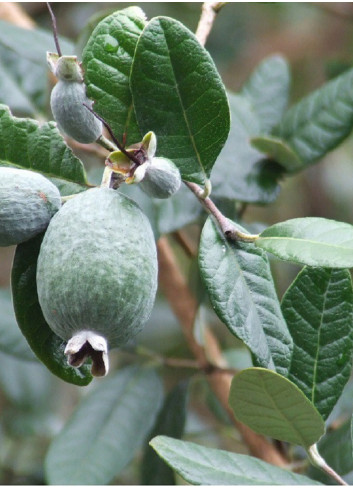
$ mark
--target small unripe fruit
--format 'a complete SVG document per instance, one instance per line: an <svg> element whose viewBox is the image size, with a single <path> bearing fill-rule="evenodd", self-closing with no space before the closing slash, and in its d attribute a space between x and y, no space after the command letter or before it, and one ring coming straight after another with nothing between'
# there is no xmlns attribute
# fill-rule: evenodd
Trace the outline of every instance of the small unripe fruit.
<svg viewBox="0 0 353 489"><path fill-rule="evenodd" d="M148 165L144 176L139 185L142 190L147 194L152 197L163 199L170 197L179 190L181 183L181 177L178 169L173 162L167 159L159 157L153 157L150 164Z"/></svg>
<svg viewBox="0 0 353 489"><path fill-rule="evenodd" d="M46 229L53 215L57 212L61 205L61 198L57 187L42 175L31 171L6 167L0 167L0 246L5 246L16 245L30 239Z"/></svg>
<svg viewBox="0 0 353 489"><path fill-rule="evenodd" d="M102 134L102 123L84 105L84 104L92 108L92 101L87 97L85 84L83 82L83 76L81 68L75 56L63 56L59 57L54 53L48 53L47 57L49 65L55 75L59 80L51 92L50 104L54 118L57 123L60 130L77 141L83 143L91 143L96 141Z"/></svg>
<svg viewBox="0 0 353 489"><path fill-rule="evenodd" d="M96 141L102 133L102 124L83 104L89 105L91 107L92 103L86 95L84 83L70 82L59 80L53 89L51 95L50 103L54 118L57 123L60 130L72 138L79 142L88 144Z"/></svg>
<svg viewBox="0 0 353 489"><path fill-rule="evenodd" d="M108 370L107 349L121 346L132 338L140 331L150 315L154 302L157 285L157 259L155 242L152 230L148 220L137 204L117 191L106 188L88 190L78 195L66 203L53 219L45 235L39 255L37 269L37 285L39 302L46 320L53 331L64 340L68 342L66 351L70 365L80 366L88 355L93 360L92 373L97 376L106 374Z"/></svg>

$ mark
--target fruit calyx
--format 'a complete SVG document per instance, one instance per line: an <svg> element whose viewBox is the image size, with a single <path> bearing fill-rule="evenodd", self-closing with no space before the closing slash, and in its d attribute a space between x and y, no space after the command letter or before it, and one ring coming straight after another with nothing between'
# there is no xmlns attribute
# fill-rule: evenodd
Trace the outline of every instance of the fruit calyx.
<svg viewBox="0 0 353 489"><path fill-rule="evenodd" d="M77 56L60 56L55 53L47 52L47 62L51 70L56 77L60 80L70 82L74 82L83 83L83 74L82 69L78 61Z"/></svg>
<svg viewBox="0 0 353 489"><path fill-rule="evenodd" d="M91 374L96 377L106 376L109 370L108 347L107 342L105 338L91 331L80 331L69 340L67 344L64 352L67 356L69 365L77 368L83 365L83 364L89 356L92 361Z"/></svg>

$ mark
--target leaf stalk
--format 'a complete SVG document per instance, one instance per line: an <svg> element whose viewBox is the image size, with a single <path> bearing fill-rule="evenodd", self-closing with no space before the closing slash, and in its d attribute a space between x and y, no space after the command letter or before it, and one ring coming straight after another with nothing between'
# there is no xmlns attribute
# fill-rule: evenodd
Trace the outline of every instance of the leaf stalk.
<svg viewBox="0 0 353 489"><path fill-rule="evenodd" d="M316 467L327 473L329 476L341 485L348 485L326 462L321 456L318 451L317 445L315 444L310 447L307 450L310 462Z"/></svg>
<svg viewBox="0 0 353 489"><path fill-rule="evenodd" d="M209 197L204 198L204 192L197 184L190 182L184 181L185 185L193 192L205 209L207 213L213 216L217 222L222 232L227 239L238 241L253 242L258 239L259 235L246 234L237 229L234 225L229 219L224 216L214 203Z"/></svg>

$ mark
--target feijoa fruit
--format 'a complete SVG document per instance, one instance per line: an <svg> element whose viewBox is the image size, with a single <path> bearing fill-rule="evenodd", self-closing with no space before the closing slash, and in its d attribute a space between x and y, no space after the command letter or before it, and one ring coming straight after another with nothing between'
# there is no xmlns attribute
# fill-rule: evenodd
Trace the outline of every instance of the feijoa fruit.
<svg viewBox="0 0 353 489"><path fill-rule="evenodd" d="M59 191L56 186L41 174L27 170L8 167L0 167L0 246L5 246L16 245L30 239L45 230L54 214L58 211L61 206L61 199Z"/></svg>
<svg viewBox="0 0 353 489"><path fill-rule="evenodd" d="M60 337L67 342L66 351L69 363L74 366L80 366L89 355L92 359L92 374L98 376L107 374L108 368L107 350L125 344L139 332L149 317L153 306L157 287L157 259L155 241L149 221L135 202L115 190L106 188L96 188L83 192L67 202L51 221L42 243L37 265L37 285L39 302L46 320L53 331Z"/></svg>

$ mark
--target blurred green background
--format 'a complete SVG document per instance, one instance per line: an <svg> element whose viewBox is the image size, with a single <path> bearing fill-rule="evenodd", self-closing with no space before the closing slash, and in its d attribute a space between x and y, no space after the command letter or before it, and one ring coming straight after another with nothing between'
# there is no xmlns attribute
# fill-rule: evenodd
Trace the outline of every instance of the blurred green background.
<svg viewBox="0 0 353 489"><path fill-rule="evenodd" d="M291 102L295 102L314 89L352 64L353 30L353 3L306 3L229 3L219 13L206 46L212 55L227 88L233 91L239 90L258 63L269 54L280 53L288 59L292 73ZM0 484L43 484L43 458L53 434L59 431L81 397L93 387L79 388L65 384L53 376L37 362L20 352L16 358L6 354L6 348L0 348ZM265 225L295 217L318 216L353 223L353 138L349 137L340 147L325 157L320 163L297 175L281 181L282 190L277 200L269 206L247 206L244 215L244 223L261 222ZM79 53L91 28L97 20L113 11L132 5L139 5L149 18L159 15L169 16L179 20L192 30L196 29L202 4L194 2L127 3L91 2L75 3L53 3L57 19L59 34L75 42ZM246 448L201 376L192 376L186 431L188 439L207 445L246 453ZM191 355L185 345L177 320L160 293L151 320L137 340L139 345L164 355L187 357ZM0 42L0 80L6 66L18 66L13 70L23 93L29 93L39 108L38 118L51 118L48 104L51 82L44 57L42 65L35 70L15 59ZM22 341L16 325L9 298L10 271L14 248L1 248L0 256L0 329L13 331L14 341ZM249 365L249 356L221 324L207 306L200 309L200 325L204 320L214 328L223 347L228 350L230 364L239 369ZM18 4L37 26L50 31L51 23L45 3L29 2ZM172 238L172 243L179 257L181 269L189 278L191 288L202 297L202 292L195 259L186 258ZM285 291L299 268L272 260L279 296ZM77 146L75 150L85 163L92 182L97 181L103 170L104 159ZM118 484L135 484L139 481L137 463L131 463L114 482ZM2 90L0 81L0 102L9 104L16 116L32 116ZM171 369L165 375L166 386L190 375L190 371ZM199 230L198 225L189 225L185 231L193 246L197 246ZM128 363L134 359L133 353L113 353L113 363ZM346 400L335 410L335 420L349 411ZM7 7L0 3L0 19L10 20Z"/></svg>

